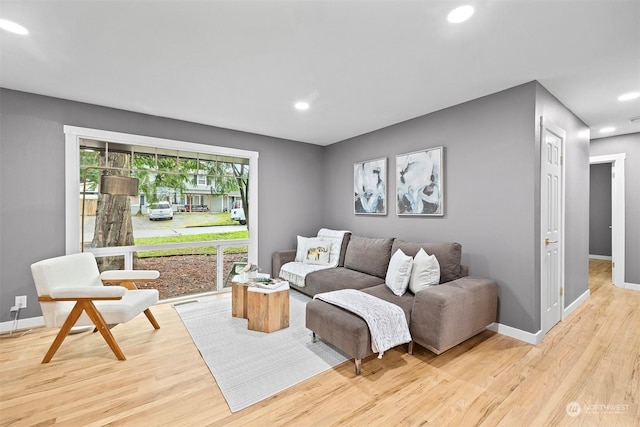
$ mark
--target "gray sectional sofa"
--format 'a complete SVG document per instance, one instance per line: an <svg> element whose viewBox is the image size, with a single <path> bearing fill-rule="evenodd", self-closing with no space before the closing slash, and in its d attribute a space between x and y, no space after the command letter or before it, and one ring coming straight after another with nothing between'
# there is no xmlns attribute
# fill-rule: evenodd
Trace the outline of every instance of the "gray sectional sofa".
<svg viewBox="0 0 640 427"><path fill-rule="evenodd" d="M309 296L313 296L319 293L348 288L357 289L397 305L404 311L413 341L438 355L479 333L497 319L498 291L495 281L485 278L468 276L468 269L461 264L461 245L457 243L419 243L390 238L371 238L352 235L348 232L343 239L337 267L307 273L303 287L290 283L291 287ZM366 322L355 314L315 298L306 305L306 325L312 332L354 358L356 365L356 374L360 373L361 360L372 354L370 333ZM409 290L402 296L395 295L385 284L385 278L391 257L399 248L408 256L414 257L421 248L436 257L440 266L440 284L421 290L414 294ZM274 252L272 259L272 275L278 274L284 264L295 261L296 250ZM413 348L410 342L409 351Z"/></svg>

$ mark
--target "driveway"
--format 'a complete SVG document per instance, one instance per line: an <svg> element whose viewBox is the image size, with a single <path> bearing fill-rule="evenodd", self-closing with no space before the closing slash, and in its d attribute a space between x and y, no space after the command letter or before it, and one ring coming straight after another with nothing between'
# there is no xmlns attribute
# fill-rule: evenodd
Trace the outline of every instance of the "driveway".
<svg viewBox="0 0 640 427"><path fill-rule="evenodd" d="M133 223L134 237L156 237L199 234L212 233L218 233L247 230L247 225L202 226L200 225L215 222L218 217L216 213L174 213L174 220L150 221L147 215L139 216L133 215L132 218ZM84 225L85 233L85 242L90 242L93 238L95 223L95 216L86 216Z"/></svg>

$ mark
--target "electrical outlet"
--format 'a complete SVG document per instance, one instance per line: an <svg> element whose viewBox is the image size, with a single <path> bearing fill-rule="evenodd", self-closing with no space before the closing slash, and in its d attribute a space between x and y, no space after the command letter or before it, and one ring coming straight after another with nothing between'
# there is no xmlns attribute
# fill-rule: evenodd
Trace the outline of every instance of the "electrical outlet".
<svg viewBox="0 0 640 427"><path fill-rule="evenodd" d="M23 296L16 296L15 299L15 306L17 306L23 309L27 308L27 296L25 295Z"/></svg>

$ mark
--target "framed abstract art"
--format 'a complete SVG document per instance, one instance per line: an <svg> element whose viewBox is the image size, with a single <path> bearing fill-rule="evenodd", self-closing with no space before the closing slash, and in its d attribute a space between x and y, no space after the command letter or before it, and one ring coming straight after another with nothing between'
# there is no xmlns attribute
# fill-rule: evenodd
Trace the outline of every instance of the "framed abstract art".
<svg viewBox="0 0 640 427"><path fill-rule="evenodd" d="M396 211L398 215L444 216L444 210L443 173L444 147L436 147L396 156Z"/></svg>
<svg viewBox="0 0 640 427"><path fill-rule="evenodd" d="M354 163L354 214L387 215L387 157L379 159L371 160Z"/></svg>

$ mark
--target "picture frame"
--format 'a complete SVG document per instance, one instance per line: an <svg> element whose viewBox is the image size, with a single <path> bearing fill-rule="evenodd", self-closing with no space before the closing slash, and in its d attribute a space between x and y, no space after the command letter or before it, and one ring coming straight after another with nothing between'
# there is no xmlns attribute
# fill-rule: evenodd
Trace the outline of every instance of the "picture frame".
<svg viewBox="0 0 640 427"><path fill-rule="evenodd" d="M358 162L354 162L354 214L359 215L387 215L387 180L388 176L387 167L387 157L377 159Z"/></svg>
<svg viewBox="0 0 640 427"><path fill-rule="evenodd" d="M444 216L444 146L439 146L396 156L396 213L400 216Z"/></svg>

